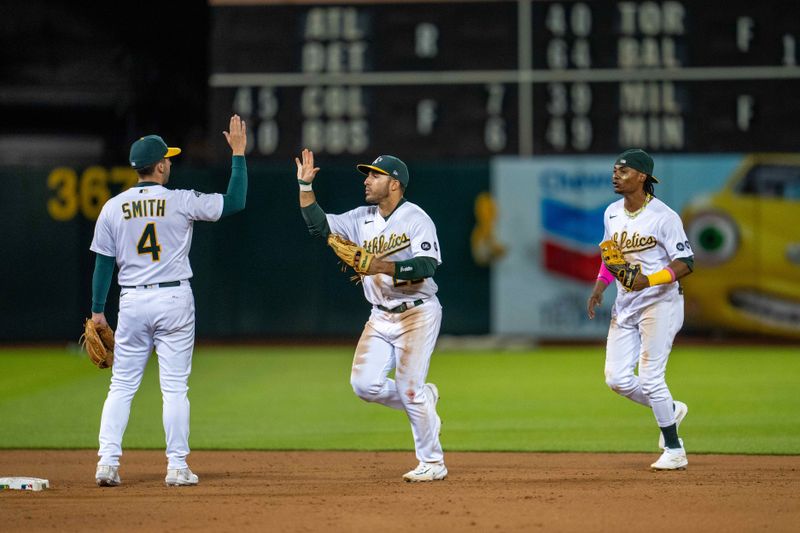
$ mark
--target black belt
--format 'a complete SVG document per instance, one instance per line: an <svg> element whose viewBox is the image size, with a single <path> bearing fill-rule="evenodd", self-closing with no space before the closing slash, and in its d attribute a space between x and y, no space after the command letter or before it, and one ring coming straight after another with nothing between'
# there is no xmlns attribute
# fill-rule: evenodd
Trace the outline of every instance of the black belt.
<svg viewBox="0 0 800 533"><path fill-rule="evenodd" d="M155 288L156 286L160 288L176 287L181 285L181 281L172 281L168 282L163 282L156 284L151 284L139 286L121 286L122 289L136 289L137 287L148 288Z"/></svg>
<svg viewBox="0 0 800 533"><path fill-rule="evenodd" d="M388 308L381 305L375 306L380 310L391 313L402 313L411 308L416 307L424 303L425 300L419 299L412 302L405 302L393 308Z"/></svg>

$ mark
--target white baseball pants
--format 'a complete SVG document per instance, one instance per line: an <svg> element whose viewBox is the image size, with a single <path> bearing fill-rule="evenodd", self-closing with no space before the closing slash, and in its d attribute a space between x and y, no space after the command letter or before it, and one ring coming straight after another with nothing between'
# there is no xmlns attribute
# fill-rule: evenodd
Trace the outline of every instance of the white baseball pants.
<svg viewBox="0 0 800 533"><path fill-rule="evenodd" d="M184 281L179 287L122 289L117 329L115 333L115 351L110 388L102 413L99 437L99 465L118 466L122 450L121 443L129 418L132 400L140 385L147 362L154 348L158 356L160 383L163 402L163 423L166 439L166 453L169 469L187 468L190 406L187 394L195 335L195 308L193 294L188 283Z"/></svg>
<svg viewBox="0 0 800 533"><path fill-rule="evenodd" d="M439 438L440 421L436 412L435 400L425 387L430 361L440 330L442 311L438 298L431 298L421 305L400 313L391 313L373 308L356 348L351 373L351 384L356 395L366 401L379 403L392 408L405 411L411 424L417 459L423 462L438 463L443 461L443 452ZM387 377L392 369L396 369L394 380Z"/></svg>
<svg viewBox="0 0 800 533"><path fill-rule="evenodd" d="M675 422L672 396L665 380L666 367L675 336L682 326L684 317L684 304L682 296L678 295L673 299L657 302L647 307L624 324L619 324L612 318L607 341L605 368L605 377L607 385L614 391L638 403L652 408L659 427L667 427ZM634 372L638 363L638 377Z"/></svg>

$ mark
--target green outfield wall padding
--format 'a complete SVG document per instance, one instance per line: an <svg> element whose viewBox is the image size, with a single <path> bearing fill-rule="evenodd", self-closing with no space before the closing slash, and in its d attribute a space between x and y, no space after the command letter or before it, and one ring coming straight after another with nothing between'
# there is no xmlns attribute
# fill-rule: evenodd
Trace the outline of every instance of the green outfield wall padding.
<svg viewBox="0 0 800 533"><path fill-rule="evenodd" d="M196 301L198 337L223 339L304 338L357 338L370 311L360 286L353 285L337 266L337 260L321 239L309 236L299 210L294 165L289 163L249 165L249 189L245 211L215 223L196 223L190 257L194 275L192 282ZM1 204L5 219L3 230L6 251L2 263L3 296L0 300L0 341L17 342L71 340L80 336L82 317L89 315L94 254L89 250L96 214L107 196L119 193L132 177L127 168L88 167L53 169L0 168ZM450 334L480 334L489 332L489 271L475 264L471 256L469 238L475 223L474 201L478 193L489 189L489 169L487 161L409 164L411 179L405 197L424 208L436 223L444 261L435 276L444 310L442 332ZM363 177L351 166L323 166L314 186L319 202L326 211L339 213L363 204ZM230 167L192 168L174 164L170 187L210 192L225 192ZM119 291L115 274L106 309L110 322L115 325Z"/></svg>

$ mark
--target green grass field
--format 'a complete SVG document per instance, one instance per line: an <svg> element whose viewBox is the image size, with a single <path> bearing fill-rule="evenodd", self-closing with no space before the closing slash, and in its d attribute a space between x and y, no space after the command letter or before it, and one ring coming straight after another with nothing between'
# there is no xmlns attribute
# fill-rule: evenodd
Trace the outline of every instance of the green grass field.
<svg viewBox="0 0 800 533"><path fill-rule="evenodd" d="M603 347L561 347L522 352L436 352L428 379L440 385L439 411L443 421L442 441L446 450L539 451L654 451L658 434L652 412L612 393L603 382ZM199 347L195 354L189 394L192 408L191 445L193 449L298 449L409 450L414 448L405 414L355 398L349 386L351 348ZM794 347L676 347L669 364L667 378L674 396L688 403L690 412L680 431L690 453L800 454L800 353ZM84 355L68 349L0 349L0 448L96 448L100 414L111 373L95 369ZM164 448L156 359L152 358L136 399L123 445L127 448Z"/></svg>

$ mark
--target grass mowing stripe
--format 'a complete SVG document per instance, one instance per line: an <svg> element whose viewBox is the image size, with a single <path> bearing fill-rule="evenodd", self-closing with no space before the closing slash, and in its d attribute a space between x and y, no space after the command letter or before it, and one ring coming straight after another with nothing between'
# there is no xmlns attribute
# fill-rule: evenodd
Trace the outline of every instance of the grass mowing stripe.
<svg viewBox="0 0 800 533"><path fill-rule="evenodd" d="M439 385L442 398L438 409L444 421L442 439L445 450L616 451L655 451L658 433L651 411L612 393L603 382L603 347L558 347L518 353L466 352L436 352L428 379ZM200 347L195 354L189 394L192 407L191 445L195 449L413 449L410 429L404 413L357 399L349 388L350 348ZM689 452L800 454L800 400L796 393L800 362L795 350L787 348L676 347L668 367L667 378L674 396L688 403L690 412L680 431ZM57 349L0 350L0 448L96 448L100 414L108 386L109 372L96 370L83 356ZM156 360L152 358L134 403L123 446L127 448L164 448Z"/></svg>

